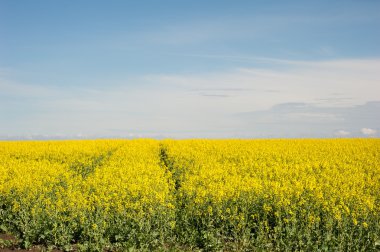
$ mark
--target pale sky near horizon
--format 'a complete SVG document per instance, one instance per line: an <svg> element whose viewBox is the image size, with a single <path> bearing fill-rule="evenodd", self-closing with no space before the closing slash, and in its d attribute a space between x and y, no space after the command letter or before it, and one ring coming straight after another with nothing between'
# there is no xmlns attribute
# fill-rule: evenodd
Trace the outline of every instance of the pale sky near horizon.
<svg viewBox="0 0 380 252"><path fill-rule="evenodd" d="M198 138L373 137L380 137L380 1L369 0L359 1L118 1L22 1L0 0L0 139L29 138L86 138L109 137Z"/></svg>

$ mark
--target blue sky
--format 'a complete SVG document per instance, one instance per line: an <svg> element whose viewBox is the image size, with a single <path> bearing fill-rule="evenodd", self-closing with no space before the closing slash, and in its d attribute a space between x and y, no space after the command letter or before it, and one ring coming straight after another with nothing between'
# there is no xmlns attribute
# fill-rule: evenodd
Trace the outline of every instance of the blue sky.
<svg viewBox="0 0 380 252"><path fill-rule="evenodd" d="M380 1L135 1L11 1L1 0L0 5L0 138L119 137L171 137L176 138L199 137L357 137L379 136L380 90Z"/></svg>

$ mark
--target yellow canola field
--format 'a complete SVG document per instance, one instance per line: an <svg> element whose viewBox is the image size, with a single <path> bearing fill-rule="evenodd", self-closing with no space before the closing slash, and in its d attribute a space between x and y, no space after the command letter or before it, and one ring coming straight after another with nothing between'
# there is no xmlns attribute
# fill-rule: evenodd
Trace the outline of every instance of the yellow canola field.
<svg viewBox="0 0 380 252"><path fill-rule="evenodd" d="M174 141L168 140L163 143L167 158L166 162L171 168L178 185L177 192L180 204L185 208L180 213L181 226L195 225L199 230L184 230L185 237L193 237L206 247L210 246L217 249L224 246L220 241L238 243L238 247L232 247L233 251L252 242L263 245L262 249L298 250L316 250L325 247L343 251L362 249L371 250L380 240L380 139L340 139L338 140L194 140ZM366 239L372 239L370 243L366 244Z"/></svg>
<svg viewBox="0 0 380 252"><path fill-rule="evenodd" d="M21 246L28 248L34 243L70 249L70 244L78 244L85 250L96 250L112 243L121 246L134 246L139 243L144 244L152 240L163 239L162 230L169 229L173 222L173 208L171 190L172 185L168 179L169 174L161 166L159 142L152 140L125 141L121 140L96 140L90 141L0 142L0 225L1 231L12 233L18 236L22 242ZM150 234L151 226L159 226L156 234Z"/></svg>
<svg viewBox="0 0 380 252"><path fill-rule="evenodd" d="M75 246L78 250L95 251L105 249L117 251L133 248L140 250L164 249L189 250L195 249L214 250L278 250L282 251L307 250L355 250L376 251L380 245L380 139L230 140L145 140L28 141L0 142L0 232L11 233L19 238L21 248L39 244L70 250Z"/></svg>

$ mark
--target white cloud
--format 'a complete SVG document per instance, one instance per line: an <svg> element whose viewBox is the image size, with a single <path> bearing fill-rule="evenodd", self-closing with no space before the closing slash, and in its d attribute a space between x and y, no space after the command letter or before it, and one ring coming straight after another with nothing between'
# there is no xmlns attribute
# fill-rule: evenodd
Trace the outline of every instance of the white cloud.
<svg viewBox="0 0 380 252"><path fill-rule="evenodd" d="M377 130L372 129L368 128L362 128L361 130L362 134L367 135L369 136L374 135L377 133Z"/></svg>
<svg viewBox="0 0 380 252"><path fill-rule="evenodd" d="M11 96L28 97L48 97L52 95L56 95L61 91L57 89L59 88L45 87L41 85L26 84L13 81L9 81L0 75L0 94L5 95Z"/></svg>
<svg viewBox="0 0 380 252"><path fill-rule="evenodd" d="M345 130L339 130L335 132L334 135L340 137L342 137L349 136L351 133Z"/></svg>
<svg viewBox="0 0 380 252"><path fill-rule="evenodd" d="M185 90L214 90L217 96L234 96L227 99L221 99L218 105L226 111L236 112L241 111L245 108L249 111L269 108L275 104L291 102L312 102L327 106L350 106L362 104L368 101L380 99L380 71L380 59L372 60L344 60L322 61L294 61L262 58L258 60L269 62L273 65L269 68L241 68L223 72L196 74L172 74L149 76L151 82L157 83L161 86L169 85ZM211 99L212 92L208 92L209 97L203 97L210 104L219 102ZM340 97L332 97L333 94L340 94ZM343 97L348 97L348 99L337 99ZM239 89L243 92L233 91Z"/></svg>
<svg viewBox="0 0 380 252"><path fill-rule="evenodd" d="M82 132L87 135L96 134L108 134L111 129L120 129L128 134L133 130L134 135L143 132L156 133L168 135L184 136L190 132L194 135L210 136L210 132L217 132L218 136L224 136L230 132L249 130L253 132L255 125L242 125L241 121L230 119L233 114L270 109L273 105L294 102L301 102L329 109L318 111L288 111L287 116L280 117L287 122L296 120L327 124L344 123L339 114L331 113L331 107L352 107L371 101L380 100L380 60L341 60L317 62L290 61L271 59L259 59L270 63L271 68L238 68L223 72L188 74L171 74L149 75L125 81L124 85L111 84L101 89L67 88L63 87L25 84L11 82L0 76L0 94L23 99L0 99L0 112L7 120L0 121L0 131L10 134L19 134L19 132L35 132L39 134L54 134L58 132L72 135ZM377 124L367 121L365 125L372 127ZM343 128L355 132L349 127L339 126L334 129ZM329 128L328 134L333 131Z"/></svg>

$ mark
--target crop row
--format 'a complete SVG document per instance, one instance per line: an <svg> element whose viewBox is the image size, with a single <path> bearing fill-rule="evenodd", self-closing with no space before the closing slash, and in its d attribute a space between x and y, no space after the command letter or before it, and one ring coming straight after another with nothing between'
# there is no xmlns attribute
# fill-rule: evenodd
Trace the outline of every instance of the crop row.
<svg viewBox="0 0 380 252"><path fill-rule="evenodd" d="M0 231L17 236L20 246L28 248L36 244L68 250L100 251L105 249L114 251L134 248L140 250L164 249L187 250L278 250L283 251L306 250L356 250L375 251L380 244L380 139L340 139L336 140L122 140L0 142Z"/></svg>

